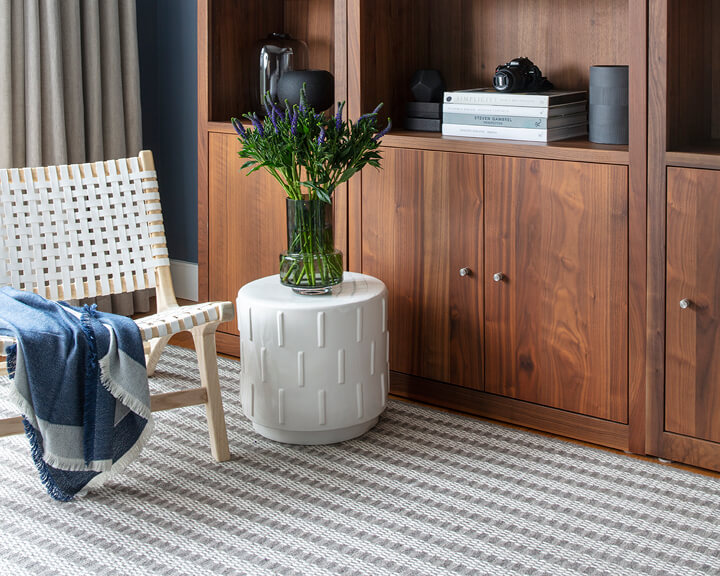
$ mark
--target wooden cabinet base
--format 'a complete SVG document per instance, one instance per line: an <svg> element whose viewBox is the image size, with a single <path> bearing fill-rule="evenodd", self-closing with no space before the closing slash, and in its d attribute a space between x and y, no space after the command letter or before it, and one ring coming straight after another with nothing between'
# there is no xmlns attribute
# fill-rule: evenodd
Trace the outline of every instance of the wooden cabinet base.
<svg viewBox="0 0 720 576"><path fill-rule="evenodd" d="M416 377L396 372L391 372L390 381L390 393L400 397L419 402L534 429L624 451L629 451L629 429L627 425L577 414L462 387Z"/></svg>
<svg viewBox="0 0 720 576"><path fill-rule="evenodd" d="M667 432L663 432L660 439L660 447L659 454L653 454L668 460L720 472L720 444L700 439Z"/></svg>
<svg viewBox="0 0 720 576"><path fill-rule="evenodd" d="M216 332L216 348L219 353L235 357L239 357L240 353L240 340L239 335L222 332Z"/></svg>

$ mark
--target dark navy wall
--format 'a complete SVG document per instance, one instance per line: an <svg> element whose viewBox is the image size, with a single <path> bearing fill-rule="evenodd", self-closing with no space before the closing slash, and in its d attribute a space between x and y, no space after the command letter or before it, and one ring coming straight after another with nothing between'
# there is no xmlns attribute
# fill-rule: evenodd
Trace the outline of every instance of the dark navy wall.
<svg viewBox="0 0 720 576"><path fill-rule="evenodd" d="M197 17L195 0L136 0L138 27L144 147L153 152L157 170L170 257L174 259L198 263L197 236Z"/></svg>

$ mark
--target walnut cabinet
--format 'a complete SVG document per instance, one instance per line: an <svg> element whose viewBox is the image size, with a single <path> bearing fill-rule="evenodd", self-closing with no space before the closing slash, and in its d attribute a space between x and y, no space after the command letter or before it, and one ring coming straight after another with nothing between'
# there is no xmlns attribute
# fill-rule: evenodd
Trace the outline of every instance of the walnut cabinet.
<svg viewBox="0 0 720 576"><path fill-rule="evenodd" d="M514 0L198 0L198 188L200 297L232 299L242 283L274 272L278 254L284 247L284 198L276 184L264 174L241 175L230 118L251 109L252 43L272 32L286 32L308 42L310 67L333 71L336 94L354 118L383 102L382 117L392 117L395 129L383 139L384 170L365 169L336 194L336 240L348 269L377 275L391 291L391 390L395 395L642 454L649 454L720 470L717 297L720 144L720 2L716 0ZM441 69L450 90L490 84L495 66L527 54L560 89L587 89L590 65L628 64L630 81L628 146L599 145L583 137L549 144L445 137L435 133L406 131L401 127L411 74L420 67ZM228 325L219 333L219 350L238 354L236 327Z"/></svg>
<svg viewBox="0 0 720 576"><path fill-rule="evenodd" d="M588 416L587 426L597 419L628 424L628 183L626 166L389 148L385 149L385 170L363 173L361 209L361 271L380 277L390 289L391 367L397 372L436 381L436 388L451 393L457 385L507 399ZM415 391L410 383L403 392L412 397ZM484 397L477 396L478 407L484 403Z"/></svg>
<svg viewBox="0 0 720 576"><path fill-rule="evenodd" d="M651 0L648 7L649 36L648 71L648 263L648 303L646 453L720 471L720 337L718 322L720 299L720 75L720 3L716 0Z"/></svg>

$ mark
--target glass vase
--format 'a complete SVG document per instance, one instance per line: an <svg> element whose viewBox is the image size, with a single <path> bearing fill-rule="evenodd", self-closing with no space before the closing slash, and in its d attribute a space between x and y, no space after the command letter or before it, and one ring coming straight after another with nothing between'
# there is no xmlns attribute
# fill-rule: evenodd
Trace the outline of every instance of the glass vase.
<svg viewBox="0 0 720 576"><path fill-rule="evenodd" d="M332 286L342 282L343 276L342 253L334 247L333 221L333 205L317 199L309 199L295 200L287 197L286 202L287 230L287 250L280 254L280 282L301 294L325 294L330 292Z"/></svg>

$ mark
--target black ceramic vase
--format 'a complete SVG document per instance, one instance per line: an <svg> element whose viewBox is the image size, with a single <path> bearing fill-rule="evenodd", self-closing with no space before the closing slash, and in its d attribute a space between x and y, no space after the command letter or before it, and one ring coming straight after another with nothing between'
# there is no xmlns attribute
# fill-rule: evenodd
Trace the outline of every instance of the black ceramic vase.
<svg viewBox="0 0 720 576"><path fill-rule="evenodd" d="M281 77L278 86L278 97L282 104L286 99L291 106L300 102L300 92L304 83L308 106L319 112L326 110L334 104L334 79L332 74L325 70L295 70L286 73Z"/></svg>

